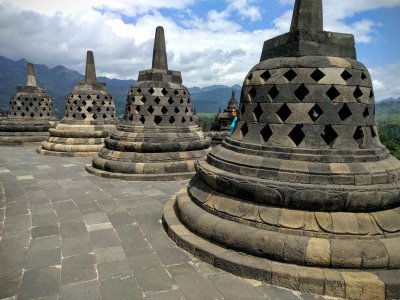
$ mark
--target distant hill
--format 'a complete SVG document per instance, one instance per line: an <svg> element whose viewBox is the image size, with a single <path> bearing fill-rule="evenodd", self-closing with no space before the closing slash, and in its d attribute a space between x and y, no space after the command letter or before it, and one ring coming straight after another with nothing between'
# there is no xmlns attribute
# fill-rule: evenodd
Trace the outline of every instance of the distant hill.
<svg viewBox="0 0 400 300"><path fill-rule="evenodd" d="M57 66L53 68L49 68L44 65L35 65L36 77L38 85L46 87L48 94L52 97L54 108L58 117L62 116L64 112L65 100L68 93L73 89L75 84L83 79L84 75L72 70L68 69L63 66ZM215 85L201 88L197 87L189 88L192 98L194 108L199 112L204 112L217 113L219 108L225 108L231 96L232 89L236 91L237 97L240 96L241 87L238 85L231 87L220 85ZM25 84L26 80L26 68L27 61L23 59L16 61L0 56L0 108L7 109L10 96L15 93L16 86ZM104 77L98 77L98 81L106 83L109 91L115 99L116 108L118 115L122 115L124 112L126 97L129 88L136 80L127 80L111 79Z"/></svg>

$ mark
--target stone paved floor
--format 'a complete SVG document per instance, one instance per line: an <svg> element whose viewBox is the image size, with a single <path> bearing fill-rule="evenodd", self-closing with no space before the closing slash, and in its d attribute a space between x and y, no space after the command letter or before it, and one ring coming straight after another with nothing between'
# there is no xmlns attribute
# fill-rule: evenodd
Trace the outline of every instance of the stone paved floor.
<svg viewBox="0 0 400 300"><path fill-rule="evenodd" d="M163 203L188 182L129 182L103 179L87 174L84 170L84 164L89 162L90 158L62 158L37 155L34 148L20 148L0 147L0 299L116 299L249 299L326 299L318 296L295 292L231 275L199 260L176 246L166 235L160 222Z"/></svg>

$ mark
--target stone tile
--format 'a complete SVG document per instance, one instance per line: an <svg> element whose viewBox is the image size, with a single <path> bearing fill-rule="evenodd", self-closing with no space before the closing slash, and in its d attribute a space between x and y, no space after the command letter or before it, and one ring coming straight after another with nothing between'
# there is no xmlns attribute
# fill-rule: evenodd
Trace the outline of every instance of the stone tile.
<svg viewBox="0 0 400 300"><path fill-rule="evenodd" d="M177 275L185 274L189 273L193 273L197 271L191 264L187 263L182 263L184 264L179 264L166 267L166 269L171 276L173 277Z"/></svg>
<svg viewBox="0 0 400 300"><path fill-rule="evenodd" d="M79 236L64 238L62 240L62 249L63 257L67 257L80 254L87 253L91 253L93 250L90 240L89 236L87 235L82 235L84 236Z"/></svg>
<svg viewBox="0 0 400 300"><path fill-rule="evenodd" d="M116 261L108 262L100 264L97 265L98 277L99 275L100 280L104 280L116 277L122 277L131 276L132 274L132 270L127 260L122 260L120 261Z"/></svg>
<svg viewBox="0 0 400 300"><path fill-rule="evenodd" d="M29 251L45 250L49 249L53 249L60 248L61 246L61 241L59 236L49 236L47 237L43 237L35 239L32 240L30 244Z"/></svg>
<svg viewBox="0 0 400 300"><path fill-rule="evenodd" d="M115 278L107 280L101 282L101 288L103 300L112 300L116 299L123 300L138 299L142 299L143 296L134 277L128 277L126 278Z"/></svg>
<svg viewBox="0 0 400 300"><path fill-rule="evenodd" d="M28 250L26 248L14 249L8 249L0 248L0 273L4 273L16 270L20 270L24 268L25 266L27 254Z"/></svg>
<svg viewBox="0 0 400 300"><path fill-rule="evenodd" d="M121 225L125 225L133 223L134 221L133 217L127 212L125 211L120 212L108 213L107 215L111 223L115 226Z"/></svg>
<svg viewBox="0 0 400 300"><path fill-rule="evenodd" d="M161 266L162 264L159 258L155 252L142 253L140 254L134 253L132 256L128 251L128 259L133 269L136 270L145 269L151 267Z"/></svg>
<svg viewBox="0 0 400 300"><path fill-rule="evenodd" d="M32 215L32 226L39 226L54 225L58 223L58 219L55 213L54 212L52 213L42 214Z"/></svg>
<svg viewBox="0 0 400 300"><path fill-rule="evenodd" d="M60 247L55 249L47 249L41 250L31 251L28 253L27 262L27 268L30 269L34 269L51 266L60 265L61 263L61 251Z"/></svg>
<svg viewBox="0 0 400 300"><path fill-rule="evenodd" d="M95 224L108 222L110 221L104 213L100 212L96 212L96 213L87 214L83 215L83 218L86 224L89 225Z"/></svg>
<svg viewBox="0 0 400 300"><path fill-rule="evenodd" d="M158 292L148 292L146 295L146 299L153 300L185 300L185 298L181 292L180 290L174 289L174 290Z"/></svg>
<svg viewBox="0 0 400 300"><path fill-rule="evenodd" d="M61 272L61 284L63 285L80 282L88 281L92 280L97 279L97 274L95 269L94 266L88 267L64 267L63 265Z"/></svg>
<svg viewBox="0 0 400 300"><path fill-rule="evenodd" d="M100 248L94 249L94 253L96 258L96 263L99 264L108 262L126 260L126 256L124 251L122 247L120 246L116 246L114 247Z"/></svg>
<svg viewBox="0 0 400 300"><path fill-rule="evenodd" d="M199 273L190 273L188 274L184 274L175 276L174 279L178 285L182 292L186 298L195 300L196 299L223 299L222 295L209 280Z"/></svg>
<svg viewBox="0 0 400 300"><path fill-rule="evenodd" d="M254 286L240 278L224 273L218 274L212 274L207 277L223 296L226 299L238 300L245 299L261 300L265 298L254 288Z"/></svg>
<svg viewBox="0 0 400 300"><path fill-rule="evenodd" d="M22 271L14 271L12 272L4 273L0 274L0 299L7 298L9 298L15 295L17 295L18 288L22 275Z"/></svg>
<svg viewBox="0 0 400 300"><path fill-rule="evenodd" d="M150 267L134 273L140 288L145 292L150 291L155 292L160 291L171 290L174 284L172 280L168 275L164 268L160 266L155 267Z"/></svg>
<svg viewBox="0 0 400 300"><path fill-rule="evenodd" d="M268 296L265 298L269 300L280 299L297 300L301 299L296 293L288 289L283 288L274 286L267 284L263 284L260 286L256 288L263 294Z"/></svg>
<svg viewBox="0 0 400 300"><path fill-rule="evenodd" d="M96 280L92 280L94 281L90 281L73 284L61 286L60 296L59 299L62 300L75 300L79 299L92 300L102 300L100 289L100 283Z"/></svg>
<svg viewBox="0 0 400 300"><path fill-rule="evenodd" d="M92 241L93 248L102 248L121 245L121 243L116 233L113 229L105 229L103 230L90 231L91 242Z"/></svg>
<svg viewBox="0 0 400 300"><path fill-rule="evenodd" d="M24 248L29 246L30 240L30 230L28 229L21 229L13 231L11 231L11 232L7 229L3 231L3 234L0 246L3 248L9 249Z"/></svg>
<svg viewBox="0 0 400 300"><path fill-rule="evenodd" d="M105 222L107 223L101 223L97 224L87 225L86 227L89 233L90 232L99 230L108 229L113 229L113 225L109 222Z"/></svg>
<svg viewBox="0 0 400 300"><path fill-rule="evenodd" d="M82 221L78 221L76 222L61 223L60 226L60 233L62 238L85 235L88 233L84 222Z"/></svg>
<svg viewBox="0 0 400 300"><path fill-rule="evenodd" d="M18 294L18 299L29 299L36 298L53 295L58 293L60 288L60 269L53 267L48 267L32 270L28 270L24 272L19 289Z"/></svg>
<svg viewBox="0 0 400 300"><path fill-rule="evenodd" d="M31 175L22 175L20 176L16 176L17 180L31 180L35 178Z"/></svg>
<svg viewBox="0 0 400 300"><path fill-rule="evenodd" d="M32 237L33 239L55 235L59 235L60 234L58 225L56 224L52 225L48 225L32 227L31 232Z"/></svg>
<svg viewBox="0 0 400 300"><path fill-rule="evenodd" d="M51 203L47 202L45 203L35 204L31 204L30 207L31 213L34 214L40 214L53 213L54 211L54 209ZM30 203L32 202L30 201L29 201Z"/></svg>
<svg viewBox="0 0 400 300"><path fill-rule="evenodd" d="M157 253L164 265L166 266L184 263L190 261L191 259L181 248L173 247L171 248L165 248L157 249Z"/></svg>

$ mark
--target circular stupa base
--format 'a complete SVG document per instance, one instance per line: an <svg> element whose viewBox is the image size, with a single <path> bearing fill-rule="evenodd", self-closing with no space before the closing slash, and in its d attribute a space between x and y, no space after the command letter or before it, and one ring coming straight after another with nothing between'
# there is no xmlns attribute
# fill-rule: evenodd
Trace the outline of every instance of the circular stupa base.
<svg viewBox="0 0 400 300"><path fill-rule="evenodd" d="M192 178L195 174L195 172L170 173L158 174L130 174L124 173L110 172L98 169L89 164L85 165L85 170L89 173L96 176L106 178L113 179L117 179L131 181L168 181L183 180Z"/></svg>
<svg viewBox="0 0 400 300"><path fill-rule="evenodd" d="M222 219L205 211L192 201L185 187L172 198L165 205L162 219L164 227L169 237L181 247L203 260L221 269L243 277L260 280L271 284L295 290L330 296L352 299L396 299L400 293L400 270L368 270L340 269L301 266L292 264L274 261L228 249L199 236L188 229L183 223L179 210L179 206L196 212L196 220L207 220L207 225L198 225L211 227L217 224L221 228L229 228L233 235L241 229L234 227L240 224L231 221Z"/></svg>
<svg viewBox="0 0 400 300"><path fill-rule="evenodd" d="M48 139L49 135L50 134L46 131L47 132L0 132L0 145L3 146L40 146L42 142Z"/></svg>
<svg viewBox="0 0 400 300"><path fill-rule="evenodd" d="M41 148L38 148L36 151L38 154L50 156L67 157L87 157L94 156L98 153L96 152L69 152L53 151L45 150Z"/></svg>

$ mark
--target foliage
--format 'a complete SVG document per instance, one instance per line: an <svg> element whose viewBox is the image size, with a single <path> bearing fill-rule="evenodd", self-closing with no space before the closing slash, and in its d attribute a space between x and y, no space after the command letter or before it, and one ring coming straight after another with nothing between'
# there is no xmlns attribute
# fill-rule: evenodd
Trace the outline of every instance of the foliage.
<svg viewBox="0 0 400 300"><path fill-rule="evenodd" d="M214 120L216 116L216 113L197 113L197 115L199 119L199 124L202 128L205 131L209 131Z"/></svg>

